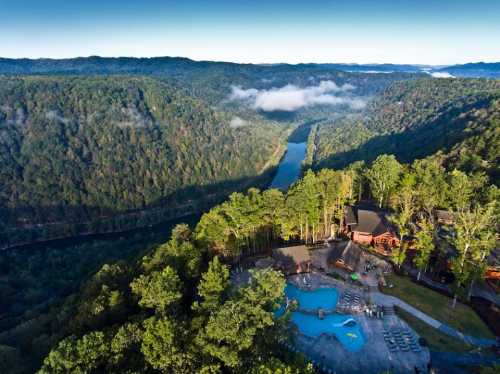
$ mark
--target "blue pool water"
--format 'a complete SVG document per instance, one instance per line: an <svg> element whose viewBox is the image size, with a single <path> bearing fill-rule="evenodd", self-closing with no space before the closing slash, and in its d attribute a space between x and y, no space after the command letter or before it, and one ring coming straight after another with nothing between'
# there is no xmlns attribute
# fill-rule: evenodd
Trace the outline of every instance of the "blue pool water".
<svg viewBox="0 0 500 374"><path fill-rule="evenodd" d="M347 350L354 352L359 351L363 346L365 342L363 334L360 327L357 322L353 321L353 317L349 315L333 314L326 315L323 319L319 319L316 314L307 314L300 311L301 309L316 310L320 308L327 310L331 310L335 308L338 298L338 293L336 289L332 288L321 288L311 291L302 290L291 284L287 284L285 291L287 297L299 300L299 310L291 313L291 321L296 325L302 334L312 337L317 337L324 333L329 334L333 334ZM276 312L276 316L280 316L285 312L285 307L281 306ZM345 322L351 320L350 323L344 324Z"/></svg>
<svg viewBox="0 0 500 374"><path fill-rule="evenodd" d="M315 310L321 308L327 310L331 310L335 309L338 299L338 293L336 289L332 288L320 288L313 291L308 291L302 290L291 284L287 284L285 290L285 294L288 298L292 298L298 300L300 309Z"/></svg>
<svg viewBox="0 0 500 374"><path fill-rule="evenodd" d="M364 337L358 324L356 323L352 325L341 325L345 321L352 318L351 316L336 314L326 316L322 319L319 319L317 315L313 315L296 312L292 312L292 320L303 334L312 337L317 337L324 333L336 335L336 337L347 350L354 352L358 351L364 346Z"/></svg>

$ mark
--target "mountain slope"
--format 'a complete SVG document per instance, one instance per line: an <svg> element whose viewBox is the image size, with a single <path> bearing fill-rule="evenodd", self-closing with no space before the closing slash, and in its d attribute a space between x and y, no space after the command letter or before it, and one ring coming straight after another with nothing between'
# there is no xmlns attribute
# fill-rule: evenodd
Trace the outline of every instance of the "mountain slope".
<svg viewBox="0 0 500 374"><path fill-rule="evenodd" d="M316 150L314 159L316 168L327 166L341 167L358 160L373 161L380 153L395 154L401 161L408 162L414 159L428 156L440 151L446 153L453 149L454 154L463 153L463 161L461 166L465 166L465 152L472 158L472 138L474 144L483 144L482 150L477 156L486 158L482 161L476 160L473 165L469 163L468 169L485 171L497 179L498 157L495 150L499 148L498 135L500 104L500 81L464 79L423 79L395 83L374 98L363 115L347 117L320 126L314 140ZM449 161L458 160L458 156L450 156Z"/></svg>
<svg viewBox="0 0 500 374"><path fill-rule="evenodd" d="M473 77L496 78L500 78L500 62L490 63L479 62L477 63L470 63L459 65L454 65L438 69L437 71L450 74L454 76L461 77Z"/></svg>
<svg viewBox="0 0 500 374"><path fill-rule="evenodd" d="M195 61L186 58L172 57L138 58L123 57L117 58L107 58L96 56L91 57L64 59L14 59L0 58L0 74L57 74L66 75L113 74L144 75L157 77L175 82L190 94L214 105L219 105L221 101L227 98L231 91L231 85L241 86L245 88L266 89L273 87L280 87L290 84L301 86L310 85L320 80L333 80L339 85L346 83L356 86L356 94L362 96L370 95L379 91L395 80L414 78L419 75L402 72L396 72L389 74L378 74L350 73L342 70L338 64L279 64L269 65L241 64L225 62Z"/></svg>
<svg viewBox="0 0 500 374"><path fill-rule="evenodd" d="M202 102L185 94L176 87L149 77L40 77L0 78L0 182L0 209L4 230L57 222L74 223L89 222L127 212L135 212L154 207L173 210L183 207L192 209L198 201L212 197L222 197L226 192L259 175L265 165L273 165L284 151L281 145L287 128L270 122L255 123L235 129L230 126L231 115L212 109ZM62 234L46 232L36 235L55 236ZM76 230L68 227L62 230ZM147 223L148 219L141 217Z"/></svg>

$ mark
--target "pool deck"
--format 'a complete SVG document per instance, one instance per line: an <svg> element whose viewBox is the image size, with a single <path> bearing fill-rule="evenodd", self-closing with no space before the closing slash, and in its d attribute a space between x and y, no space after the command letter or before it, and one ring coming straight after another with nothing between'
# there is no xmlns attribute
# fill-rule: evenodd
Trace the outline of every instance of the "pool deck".
<svg viewBox="0 0 500 374"><path fill-rule="evenodd" d="M392 373L415 373L416 366L420 373L427 373L427 365L430 360L430 351L423 346L421 352L403 352L399 350L395 352L390 352L383 335L383 330L400 329L408 329L417 337L419 336L403 321L395 315L387 315L382 319L368 317L363 313L352 315L361 328L365 339L365 344L359 352L349 352L333 335L323 334L315 339L301 334L296 335L295 350L303 353L319 367L338 374L351 373L373 374L388 371ZM288 281L305 290L312 290L323 287L335 287L340 295L346 291L355 292L359 294L368 301L371 295L363 290L365 289L332 278L320 273L314 273L290 276Z"/></svg>
<svg viewBox="0 0 500 374"><path fill-rule="evenodd" d="M384 340L382 333L383 329L400 328L409 328L405 323L394 315L383 320L369 318L363 315L354 316L363 331L366 343L359 352L351 352L345 349L342 344L332 336L324 334L317 338L312 338L299 334L296 339L295 345L297 350L304 353L307 357L315 362L320 368L324 367L338 374L356 373L373 374L388 371L392 373L415 373L415 367L419 368L419 373L427 373L427 364L430 360L430 353L427 348L418 353L412 352L390 352Z"/></svg>

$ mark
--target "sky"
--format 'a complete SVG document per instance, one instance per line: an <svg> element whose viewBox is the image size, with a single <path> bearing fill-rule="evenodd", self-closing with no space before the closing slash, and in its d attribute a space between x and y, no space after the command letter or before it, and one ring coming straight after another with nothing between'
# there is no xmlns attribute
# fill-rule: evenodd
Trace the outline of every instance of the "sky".
<svg viewBox="0 0 500 374"><path fill-rule="evenodd" d="M309 0L177 0L0 0L0 57L63 58L94 55L147 57L162 56L181 56L199 60L229 61L251 63L307 62L366 63L403 63L443 65L483 61L487 62L500 61L500 0L333 0L329 1Z"/></svg>

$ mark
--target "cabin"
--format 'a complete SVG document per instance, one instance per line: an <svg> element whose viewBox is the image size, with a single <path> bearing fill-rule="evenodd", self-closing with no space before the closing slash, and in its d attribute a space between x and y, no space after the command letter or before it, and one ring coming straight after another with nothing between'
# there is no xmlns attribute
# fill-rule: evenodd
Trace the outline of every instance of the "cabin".
<svg viewBox="0 0 500 374"><path fill-rule="evenodd" d="M351 272L355 271L359 263L361 258L362 252L361 248L352 241L343 242L333 248L329 253L328 260L328 264L331 266L335 266L347 270Z"/></svg>
<svg viewBox="0 0 500 374"><path fill-rule="evenodd" d="M279 270L280 270L286 275L296 274L301 273L309 272L311 268L311 259L310 254L308 248L304 245L299 245L297 246L285 247L273 249L272 257L274 261L274 267Z"/></svg>
<svg viewBox="0 0 500 374"><path fill-rule="evenodd" d="M396 235L382 213L378 212L374 210L357 208L358 207L347 206L345 210L344 219L344 232L348 235L350 239L357 243L367 245L372 245L383 254L390 254L390 249L398 245L399 241Z"/></svg>

